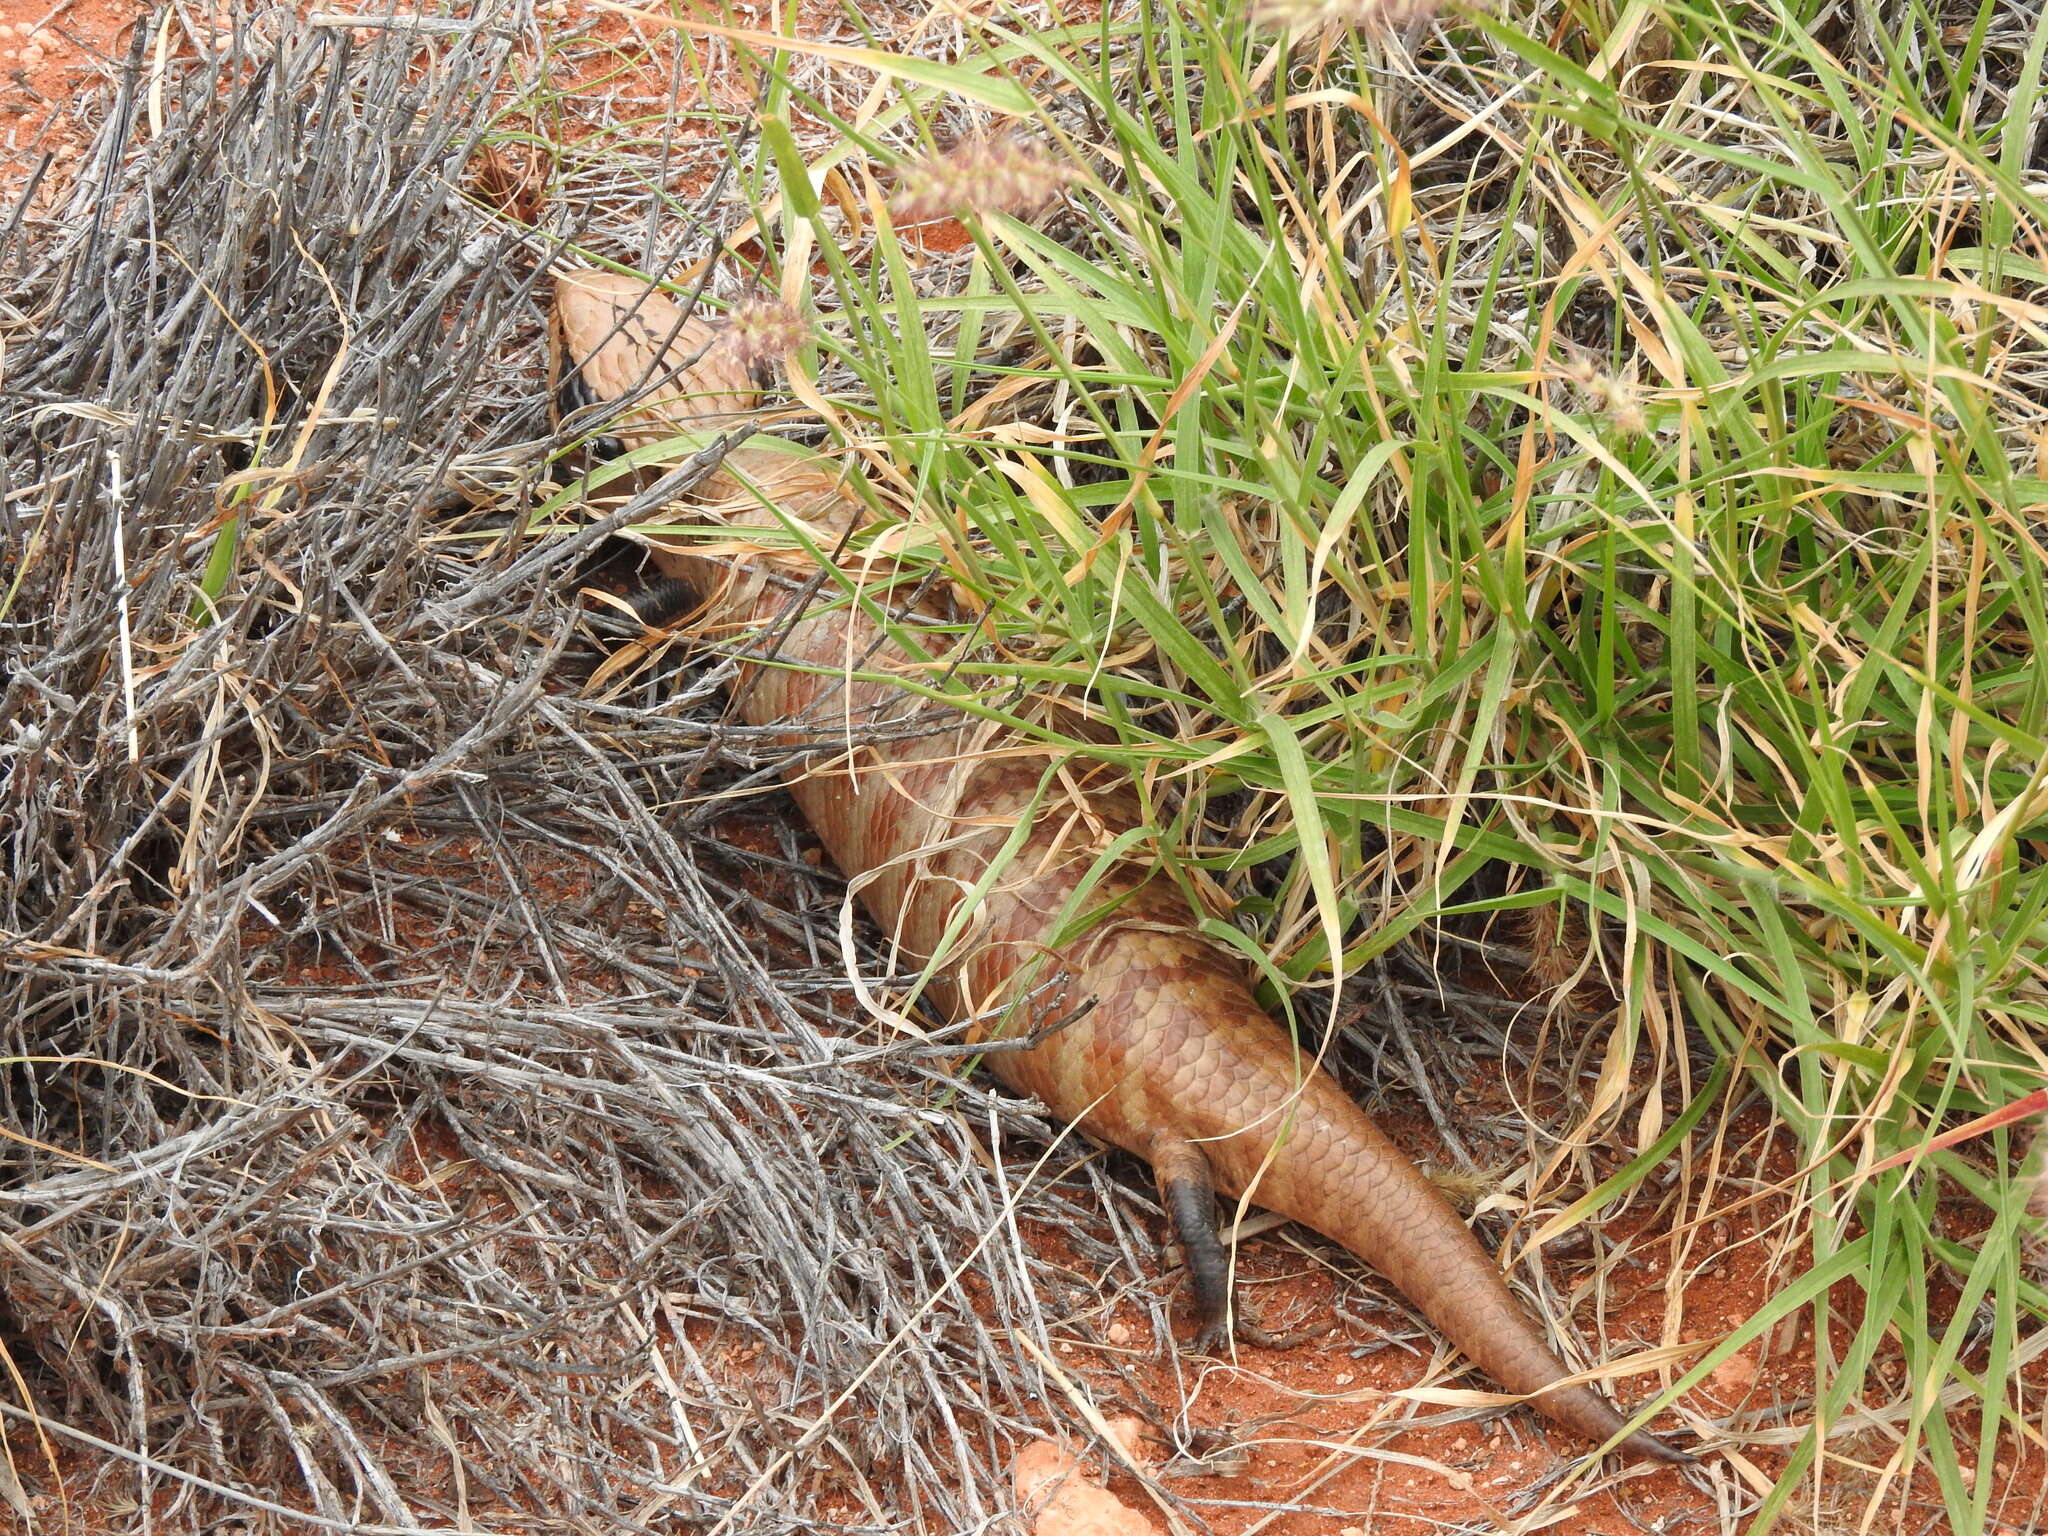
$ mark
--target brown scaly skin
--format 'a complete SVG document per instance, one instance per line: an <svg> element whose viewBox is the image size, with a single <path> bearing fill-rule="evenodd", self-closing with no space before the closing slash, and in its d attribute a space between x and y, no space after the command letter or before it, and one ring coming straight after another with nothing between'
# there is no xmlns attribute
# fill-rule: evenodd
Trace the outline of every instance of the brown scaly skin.
<svg viewBox="0 0 2048 1536"><path fill-rule="evenodd" d="M766 502L803 522L827 554L865 514L841 488L835 464L811 453L740 447L698 492L699 509L734 529L736 538L714 558L657 547L654 560L703 602L694 624L728 639L764 635L763 650L799 667L749 666L737 690L741 712L754 725L784 724L790 744L843 734L868 738L838 759L812 761L790 787L802 810L887 936L913 965L934 960L934 998L954 1017L977 1017L977 1038L1022 1036L1066 1020L1030 1049L991 1054L998 1077L1099 1139L1149 1159L1166 1177L1183 1225L1205 1161L1217 1186L1319 1230L1383 1272L1443 1334L1496 1381L1583 1437L1606 1442L1625 1422L1590 1386L1547 1387L1567 1374L1482 1247L1427 1180L1330 1078L1312 1066L1251 996L1241 961L1197 934L1195 916L1172 882L1130 858L1113 864L1081 901L1084 911L1114 903L1113 916L1054 948L1045 943L1104 846L1142 818L1124 774L1106 765L1065 758L957 712L939 712L891 683L850 681L844 673L914 667L867 619L842 607L786 622L792 598L818 570L812 558L745 547L745 529L784 526ZM557 322L566 352L598 399L619 398L649 378L680 378L687 389L653 388L616 432L635 444L747 405L745 381L708 330L629 279L578 273L558 285ZM1692 1459L1639 1431L1621 1447L1670 1462ZM841 567L875 594L887 573L844 555ZM1221 1295L1213 1238L1196 1282ZM996 856L1025 821L1029 830L1007 861Z"/></svg>

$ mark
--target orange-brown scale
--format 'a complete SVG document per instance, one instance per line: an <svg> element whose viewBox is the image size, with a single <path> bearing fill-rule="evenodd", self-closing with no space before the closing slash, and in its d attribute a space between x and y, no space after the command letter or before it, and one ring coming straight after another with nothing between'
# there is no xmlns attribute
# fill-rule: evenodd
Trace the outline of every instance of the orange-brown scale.
<svg viewBox="0 0 2048 1536"><path fill-rule="evenodd" d="M979 1033L1021 1036L1066 1019L1030 1050L992 1053L992 1071L1097 1138L1140 1155L1184 1159L1190 1142L1204 1154L1218 1186L1321 1231L1382 1271L1470 1360L1558 1422L1598 1442L1617 1436L1624 1420L1588 1385L1551 1386L1568 1373L1480 1244L1421 1173L1255 1003L1240 960L1198 934L1195 915L1171 882L1129 856L1111 865L1079 903L1115 911L1079 937L1048 943L1105 844L1141 823L1139 803L1111 765L1048 754L960 712L941 730L875 740L871 728L928 709L898 685L847 676L915 665L862 614L844 607L786 621L790 590L765 572L815 570L807 558L768 552L747 530L784 526L768 503L807 526L827 552L865 517L826 459L751 446L735 451L698 497L736 536L714 556L657 546L655 562L701 595L699 622L721 634L771 634L779 665L745 667L738 688L743 715L797 745L843 730L858 744L834 761L807 760L790 785L798 804L903 959L934 966L934 999L955 1016L980 1016ZM580 275L562 280L557 303L564 343L597 394L615 397L660 369L661 356L633 339L659 334L679 365L704 354L686 380L724 412L742 408L730 374L718 372L713 333L620 279ZM669 422L693 423L689 394L671 384L653 392ZM1667 1460L1690 1459L1640 1431L1623 1448ZM1028 821L1022 843L991 877L1006 839ZM623 330L617 313L637 305L641 313ZM844 568L859 580L870 574L850 555Z"/></svg>

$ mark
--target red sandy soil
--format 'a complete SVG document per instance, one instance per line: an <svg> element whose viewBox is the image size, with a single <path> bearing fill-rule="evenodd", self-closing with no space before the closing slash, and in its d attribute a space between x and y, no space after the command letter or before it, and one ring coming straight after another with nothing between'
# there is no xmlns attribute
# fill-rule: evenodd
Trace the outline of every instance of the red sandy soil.
<svg viewBox="0 0 2048 1536"><path fill-rule="evenodd" d="M124 54L135 24L149 12L133 0L0 0L0 207L12 205L46 152L51 156L50 171L62 177L84 137L66 111L80 92L89 89Z"/></svg>

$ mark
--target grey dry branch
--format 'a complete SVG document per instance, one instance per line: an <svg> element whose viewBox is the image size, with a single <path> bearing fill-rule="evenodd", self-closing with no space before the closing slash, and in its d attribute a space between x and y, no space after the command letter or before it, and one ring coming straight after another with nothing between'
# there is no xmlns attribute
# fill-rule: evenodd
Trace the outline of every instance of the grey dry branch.
<svg viewBox="0 0 2048 1536"><path fill-rule="evenodd" d="M16 1465L47 1487L44 1445L111 1448L72 1484L186 1529L232 1510L248 1530L443 1528L460 1518L634 1532L734 1518L736 1530L838 1529L890 1508L938 1528L983 1527L1000 1509L1011 1425L1032 1417L1005 1332L1047 1333L1037 1297L1062 1291L1005 1232L1020 1215L1076 1224L1059 1195L985 1169L995 1099L957 1079L951 1040L881 1040L838 983L838 887L795 858L726 847L693 804L746 774L755 733L721 724L703 687L644 677L592 698L575 569L609 530L537 543L467 534L448 488L488 486L515 525L543 500L548 372L535 293L551 255L573 245L647 259L648 186L735 148L671 128L587 162L558 149L567 182L619 178L614 195L555 199L525 228L465 194L467 166L525 103L532 15L508 3L477 25L370 40L270 13L221 52L171 65L152 132L141 74L131 67L68 204L16 217L0 259L10 314L0 462L0 840L0 1337ZM847 1408L743 1510L731 1506L851 1386ZM643 518L687 480L673 478L630 510ZM605 111L654 121L615 85Z"/></svg>

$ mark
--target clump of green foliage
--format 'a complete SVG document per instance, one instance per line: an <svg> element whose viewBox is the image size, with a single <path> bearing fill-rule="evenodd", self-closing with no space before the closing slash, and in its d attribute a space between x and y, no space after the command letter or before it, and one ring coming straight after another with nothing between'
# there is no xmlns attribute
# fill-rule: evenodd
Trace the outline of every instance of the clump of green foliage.
<svg viewBox="0 0 2048 1536"><path fill-rule="evenodd" d="M1330 987L1447 917L1497 913L1537 947L1564 936L1563 997L1587 974L1606 983L1592 1088L1550 1176L1596 1140L1631 1154L1620 1171L1537 1226L1538 1240L1643 1192L1651 1169L1681 1158L1667 1343L1684 1328L1683 1278L1720 1257L1703 1224L1769 1194L1794 1213L1760 1233L1777 1287L1761 1312L1667 1370L1671 1399L1803 1308L1816 1346L1810 1403L1754 1442L1792 1447L1759 1524L1822 1485L1809 1475L1831 1438L1891 1464L1867 1483L1874 1509L1930 1468L1956 1530L1985 1529L2000 1437L2030 1410L2020 1367L2040 1351L2048 1294L2026 1263L2020 1117L2048 1077L2048 676L2036 659L2048 631L2048 188L2038 136L2048 24L2023 5L1919 6L1889 34L1835 3L1510 2L1485 9L1300 5L1268 21L1224 5L1148 5L1052 30L988 22L955 65L892 65L912 88L891 111L848 118L772 65L755 198L772 246L764 279L830 312L795 373L825 386L832 430L864 447L898 554L940 565L981 622L932 689L999 718L1013 689L1067 689L1092 699L1104 733L1073 747L1126 762L1154 800L1158 849L1190 886L1234 905L1212 928L1268 966L1277 989ZM1757 1088L1804 1153L1774 1187L1718 1142L1733 1085ZM890 212L952 214L967 252L940 285ZM839 148L806 160L788 126L800 116L836 128ZM931 103L986 112L978 137L934 121ZM1881 1347L1904 1355L1903 1376L1870 1371Z"/></svg>

